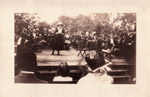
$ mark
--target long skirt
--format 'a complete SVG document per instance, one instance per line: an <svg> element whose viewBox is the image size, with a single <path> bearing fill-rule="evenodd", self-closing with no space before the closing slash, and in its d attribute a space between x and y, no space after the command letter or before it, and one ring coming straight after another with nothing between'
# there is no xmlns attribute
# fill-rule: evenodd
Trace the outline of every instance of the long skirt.
<svg viewBox="0 0 150 97"><path fill-rule="evenodd" d="M54 41L54 45L53 49L55 50L59 50L63 49L64 43L64 38L62 34L56 34L55 37Z"/></svg>

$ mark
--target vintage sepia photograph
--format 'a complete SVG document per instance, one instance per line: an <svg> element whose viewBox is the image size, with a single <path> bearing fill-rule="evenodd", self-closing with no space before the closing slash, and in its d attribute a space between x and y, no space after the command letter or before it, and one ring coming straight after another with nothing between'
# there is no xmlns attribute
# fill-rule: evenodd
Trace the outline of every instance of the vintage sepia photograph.
<svg viewBox="0 0 150 97"><path fill-rule="evenodd" d="M31 13L14 13L14 62L14 83L17 84L55 84L92 84L136 84L136 32L136 13L95 13L63 14L57 15L53 14Z"/></svg>
<svg viewBox="0 0 150 97"><path fill-rule="evenodd" d="M72 0L0 0L0 53L0 97L102 97L150 97L150 69L149 71L150 65L150 46L148 45L150 41L150 1L146 0Z"/></svg>

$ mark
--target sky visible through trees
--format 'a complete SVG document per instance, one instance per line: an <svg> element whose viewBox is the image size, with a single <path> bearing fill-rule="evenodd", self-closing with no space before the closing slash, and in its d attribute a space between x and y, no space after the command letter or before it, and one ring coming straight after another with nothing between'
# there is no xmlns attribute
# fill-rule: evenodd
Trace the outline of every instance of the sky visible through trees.
<svg viewBox="0 0 150 97"><path fill-rule="evenodd" d="M108 33L106 34L112 33L116 33L120 30L127 31L135 31L136 29L136 14L134 13L118 13L114 14L110 13L98 13L86 14L70 15L62 15L57 18L58 17L52 17L53 20L54 18L54 21L51 20L49 22L47 18L47 21L43 19L42 15L34 13L35 14L25 13L15 13L15 33L19 35L23 29L26 29L31 31L32 33L32 30L37 29L42 26L42 27L47 29L48 30L54 27L56 27L56 25L58 22L62 22L64 24L64 28L70 32L71 33L73 33L75 31L84 31L82 32L91 31L95 31L98 33ZM49 19L52 18L50 17L49 17Z"/></svg>

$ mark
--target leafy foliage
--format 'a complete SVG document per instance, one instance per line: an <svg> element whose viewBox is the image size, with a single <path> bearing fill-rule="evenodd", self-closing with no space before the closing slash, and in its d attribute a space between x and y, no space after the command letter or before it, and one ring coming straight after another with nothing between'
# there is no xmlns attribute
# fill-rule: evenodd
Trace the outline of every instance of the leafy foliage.
<svg viewBox="0 0 150 97"><path fill-rule="evenodd" d="M38 18L37 16L38 14L20 13L16 13L15 16L15 34L20 35L20 34L24 28L31 31L32 33L32 30L37 28L44 29L44 28L49 29L53 27L56 27L57 23L61 21L64 25L64 28L70 32L70 34L73 34L74 31L81 31L85 33L87 31L96 31L98 36L100 34L104 34L108 35L112 33L115 34L120 34L124 32L126 33L131 30L136 30L136 14L134 13L118 13L116 17L114 19L113 17L113 22L110 21L110 19L112 16L112 14L110 13L95 13L87 15L84 15L80 14L75 17L72 17L63 15L59 17L57 21L53 22L50 26L47 22L38 22ZM116 25L117 24L119 25Z"/></svg>
<svg viewBox="0 0 150 97"><path fill-rule="evenodd" d="M37 23L36 16L37 14L22 13L15 13L15 33L19 35L20 35L20 34L24 28L28 30L34 29L36 26L36 21Z"/></svg>

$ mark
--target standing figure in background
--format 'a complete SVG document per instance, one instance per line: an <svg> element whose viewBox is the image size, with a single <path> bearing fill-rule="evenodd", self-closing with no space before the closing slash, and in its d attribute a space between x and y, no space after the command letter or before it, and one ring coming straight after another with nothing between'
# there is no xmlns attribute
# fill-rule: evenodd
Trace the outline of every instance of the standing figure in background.
<svg viewBox="0 0 150 97"><path fill-rule="evenodd" d="M58 56L60 54L59 51L63 48L64 42L64 35L65 31L64 30L63 25L60 21L57 25L56 31L55 34L54 44L52 54L53 55L56 49L58 52Z"/></svg>
<svg viewBox="0 0 150 97"><path fill-rule="evenodd" d="M104 37L102 36L98 36L97 38L96 47L97 51L101 52L103 47L104 41L102 38Z"/></svg>
<svg viewBox="0 0 150 97"><path fill-rule="evenodd" d="M69 50L71 42L70 41L70 34L67 30L65 33L64 39L65 39L64 47L65 45L65 50Z"/></svg>
<svg viewBox="0 0 150 97"><path fill-rule="evenodd" d="M19 37L17 44L18 45L17 48L17 53L20 49L24 49L22 48L26 47L32 50L33 50L34 38L32 32L30 31L25 28L24 28L21 33L20 35L20 39Z"/></svg>
<svg viewBox="0 0 150 97"><path fill-rule="evenodd" d="M50 35L50 42L49 40L50 44L50 49L54 50L53 49L54 45L55 35L56 29L54 28L52 28L50 32L51 32Z"/></svg>
<svg viewBox="0 0 150 97"><path fill-rule="evenodd" d="M71 46L76 49L77 49L77 42L76 44L77 36L77 31L75 31L71 37Z"/></svg>

